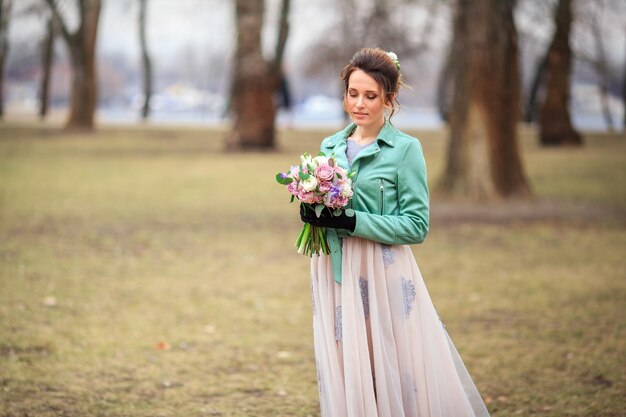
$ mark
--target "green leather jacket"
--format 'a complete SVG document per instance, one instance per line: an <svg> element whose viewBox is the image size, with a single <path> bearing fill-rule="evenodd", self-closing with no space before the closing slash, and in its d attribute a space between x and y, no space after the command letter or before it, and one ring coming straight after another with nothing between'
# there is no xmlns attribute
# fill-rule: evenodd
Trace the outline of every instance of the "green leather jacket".
<svg viewBox="0 0 626 417"><path fill-rule="evenodd" d="M423 242L429 229L429 197L426 168L421 145L418 140L400 131L387 121L381 130L374 145L366 148L355 157L350 170L356 173L353 179L354 194L349 205L356 213L356 226L353 232L343 229L327 228L327 236L335 281L341 284L342 270L342 254L339 238L351 236L364 238L390 245L414 244ZM320 148L327 156L334 155L337 163L345 168L349 167L346 155L347 139L356 126L354 122L342 130L323 140Z"/></svg>

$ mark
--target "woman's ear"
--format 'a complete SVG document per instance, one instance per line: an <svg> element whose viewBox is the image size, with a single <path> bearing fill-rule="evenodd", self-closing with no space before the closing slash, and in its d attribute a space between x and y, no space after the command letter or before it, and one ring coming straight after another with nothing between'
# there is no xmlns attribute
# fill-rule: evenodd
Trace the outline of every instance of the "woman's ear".
<svg viewBox="0 0 626 417"><path fill-rule="evenodd" d="M397 97L397 93L392 93L394 94L388 94L385 101L384 106L390 109L394 108L393 107L393 103L396 99Z"/></svg>

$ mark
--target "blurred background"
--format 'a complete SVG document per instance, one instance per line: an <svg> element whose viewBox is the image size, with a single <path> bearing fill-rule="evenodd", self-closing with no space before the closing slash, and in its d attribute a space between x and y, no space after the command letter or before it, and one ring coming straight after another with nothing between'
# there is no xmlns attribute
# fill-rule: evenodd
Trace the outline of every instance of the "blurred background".
<svg viewBox="0 0 626 417"><path fill-rule="evenodd" d="M296 204L274 178L347 122L342 110L339 72L358 48L378 46L398 54L408 87L400 92L401 109L391 121L422 142L431 194L431 227L425 243L411 246L433 302L493 416L622 417L626 408L626 256L626 1L615 0L0 0L0 417L169 416L319 416L318 392L312 336L309 260L297 254L294 243L302 227Z"/></svg>
<svg viewBox="0 0 626 417"><path fill-rule="evenodd" d="M139 120L145 94L143 52L150 58L152 76L149 120L161 123L186 123L214 125L223 121L230 93L236 38L234 2L222 0L146 0L110 0L102 2L97 32L95 59L98 85L97 118L106 123L134 122ZM443 125L438 110L446 59L453 37L451 21L455 5L453 1L411 0L364 1L321 0L315 2L293 1L289 11L289 31L282 62L290 94L290 114L280 113L280 123L296 126L336 125L343 120L338 72L357 48L366 45L393 49L399 54L404 76L413 89L402 94L401 102L407 108L396 117L399 126L436 127ZM623 128L623 84L626 49L625 6L622 0L579 0L573 3L574 21L569 38L573 56L571 75L571 108L574 125L582 129L619 130ZM49 73L47 117L65 117L70 101L71 69L70 57L61 33L54 31L50 42L51 11L44 0L3 1L4 5L15 3L3 20L6 41L2 48L5 75L4 104L6 117L28 117L40 113L44 74ZM527 104L534 92L537 75L554 33L554 1L519 0L514 12L519 40L523 103ZM276 40L280 27L281 1L267 0L259 18L263 20L262 53L267 59L274 58ZM57 1L71 31L78 25L77 9L74 1ZM140 6L145 8L144 28L140 23ZM142 51L140 26L144 34L146 50Z"/></svg>

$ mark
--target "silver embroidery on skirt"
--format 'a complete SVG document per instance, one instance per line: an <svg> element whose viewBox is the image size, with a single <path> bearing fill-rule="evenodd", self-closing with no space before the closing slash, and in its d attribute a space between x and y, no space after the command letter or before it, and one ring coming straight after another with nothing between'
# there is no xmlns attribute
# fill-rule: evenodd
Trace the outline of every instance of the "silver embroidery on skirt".
<svg viewBox="0 0 626 417"><path fill-rule="evenodd" d="M366 320L369 319L369 303L368 286L368 282L365 278L361 277L359 277L359 283L360 291L363 307L364 312L364 316Z"/></svg>
<svg viewBox="0 0 626 417"><path fill-rule="evenodd" d="M335 310L335 340L337 341L341 341L342 339L342 308L341 306L337 306Z"/></svg>
<svg viewBox="0 0 626 417"><path fill-rule="evenodd" d="M412 304L416 297L416 291L415 286L411 280L408 280L403 277L401 277L402 288L403 294L405 315L408 317L412 309Z"/></svg>
<svg viewBox="0 0 626 417"><path fill-rule="evenodd" d="M383 263L385 268L394 263L394 253L392 247L393 246L382 244L381 243L382 251Z"/></svg>

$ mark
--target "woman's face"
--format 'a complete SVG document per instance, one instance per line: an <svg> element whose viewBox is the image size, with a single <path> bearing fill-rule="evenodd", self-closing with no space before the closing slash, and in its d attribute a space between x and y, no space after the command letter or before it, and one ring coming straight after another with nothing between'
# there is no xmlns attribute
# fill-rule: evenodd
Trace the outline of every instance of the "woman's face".
<svg viewBox="0 0 626 417"><path fill-rule="evenodd" d="M375 79L360 69L356 69L351 74L348 81L348 88L345 99L345 108L356 125L362 127L377 127L384 122L384 116L385 106L382 89Z"/></svg>

